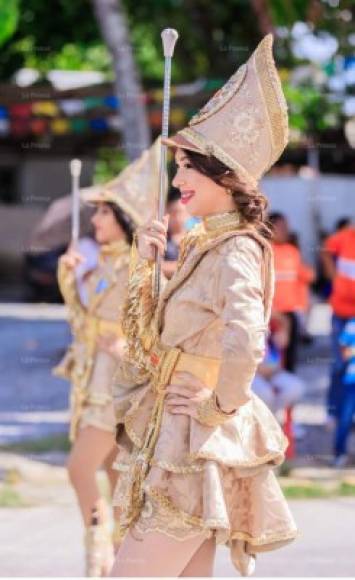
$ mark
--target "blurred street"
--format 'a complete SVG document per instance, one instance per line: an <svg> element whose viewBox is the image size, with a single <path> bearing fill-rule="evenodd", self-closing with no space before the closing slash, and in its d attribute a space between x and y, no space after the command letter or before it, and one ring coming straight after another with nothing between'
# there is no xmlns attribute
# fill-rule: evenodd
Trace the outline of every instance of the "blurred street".
<svg viewBox="0 0 355 580"><path fill-rule="evenodd" d="M0 369L0 445L30 438L35 438L66 431L68 418L67 405L69 384L51 375L51 368L60 360L70 339L69 327L64 319L64 309L60 306L50 306L44 308L40 305L32 308L35 319L25 316L31 309L22 305L10 306L2 303L1 312L10 312L11 316L1 316L0 339L1 356Z"/></svg>

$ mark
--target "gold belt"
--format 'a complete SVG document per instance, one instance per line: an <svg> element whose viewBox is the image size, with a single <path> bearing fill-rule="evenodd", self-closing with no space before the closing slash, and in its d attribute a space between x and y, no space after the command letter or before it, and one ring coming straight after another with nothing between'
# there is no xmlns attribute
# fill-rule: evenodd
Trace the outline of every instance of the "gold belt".
<svg viewBox="0 0 355 580"><path fill-rule="evenodd" d="M178 348L166 347L160 343L156 343L151 349L149 357L149 369L152 375L151 388L157 394L145 435L144 442L141 448L136 448L132 462L131 485L131 494L127 508L127 518L121 530L122 536L138 517L144 504L144 495L143 484L148 471L160 430L163 412L166 387L171 381L181 382L180 378L173 376L179 372L187 372L199 379L210 389L215 390L220 366L220 359L206 357L184 353Z"/></svg>
<svg viewBox="0 0 355 580"><path fill-rule="evenodd" d="M93 340L95 342L97 336L101 335L110 334L114 334L118 337L122 337L123 335L121 324L115 321L103 319L92 315L86 315L84 325L84 340L88 342L90 346Z"/></svg>
<svg viewBox="0 0 355 580"><path fill-rule="evenodd" d="M85 371L80 378L79 383L73 385L71 395L71 414L69 440L73 442L75 439L79 422L82 414L82 410L86 401L87 395L87 386L91 375L96 348L96 340L98 336L102 336L106 334L115 334L118 338L123 336L121 324L117 322L96 317L92 315L86 315L84 325L83 340L86 346L86 350L85 354L86 360L86 366Z"/></svg>
<svg viewBox="0 0 355 580"><path fill-rule="evenodd" d="M183 352L178 348L167 347L157 342L151 349L149 357L149 368L154 378L153 386L155 391L165 387L172 378L175 382L179 382L179 378L173 376L179 372L188 372L203 382L205 386L214 391L217 383L220 366L220 359L195 355Z"/></svg>

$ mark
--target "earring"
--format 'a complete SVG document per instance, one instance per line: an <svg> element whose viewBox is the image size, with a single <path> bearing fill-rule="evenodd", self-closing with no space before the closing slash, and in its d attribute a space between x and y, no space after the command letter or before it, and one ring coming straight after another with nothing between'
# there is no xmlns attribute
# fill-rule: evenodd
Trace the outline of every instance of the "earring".
<svg viewBox="0 0 355 580"><path fill-rule="evenodd" d="M233 190L230 188L226 188L226 193L229 195L233 195Z"/></svg>

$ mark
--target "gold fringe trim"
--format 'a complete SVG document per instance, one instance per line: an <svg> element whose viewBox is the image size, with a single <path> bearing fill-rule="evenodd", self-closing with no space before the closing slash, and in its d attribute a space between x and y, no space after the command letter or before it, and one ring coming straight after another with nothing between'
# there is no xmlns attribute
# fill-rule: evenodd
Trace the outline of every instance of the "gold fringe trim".
<svg viewBox="0 0 355 580"><path fill-rule="evenodd" d="M149 345L147 339L152 333L152 323L156 307L156 301L153 297L152 287L153 281L153 265L146 261L139 261L136 238L135 238L132 245L129 272L128 292L122 313L122 328L127 341L127 349L128 359L133 362L138 372L139 379L143 381L149 379L149 373L147 370L147 358L149 350Z"/></svg>

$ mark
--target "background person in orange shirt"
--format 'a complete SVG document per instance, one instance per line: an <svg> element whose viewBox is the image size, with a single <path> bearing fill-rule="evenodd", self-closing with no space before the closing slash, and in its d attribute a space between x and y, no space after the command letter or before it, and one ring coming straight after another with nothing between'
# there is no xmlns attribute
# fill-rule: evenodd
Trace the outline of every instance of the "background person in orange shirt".
<svg viewBox="0 0 355 580"><path fill-rule="evenodd" d="M312 341L312 337L308 334L307 327L307 318L311 303L310 296L311 298L310 286L315 280L316 274L314 269L305 263L303 261L300 266L300 275L297 280L298 294L297 313L300 326L300 334L303 342L308 344ZM292 232L288 241L300 250L298 233Z"/></svg>
<svg viewBox="0 0 355 580"><path fill-rule="evenodd" d="M330 373L330 381L327 398L328 423L333 423L338 419L342 396L343 387L342 382L344 370L344 363L339 342L339 337L348 321L355 316L355 222L351 222L327 238L323 246L321 255L326 275L332 282L332 290L329 301L333 309L332 322L332 357Z"/></svg>
<svg viewBox="0 0 355 580"><path fill-rule="evenodd" d="M290 326L290 333L289 342L284 354L284 368L289 371L294 372L297 360L297 348L299 340L299 332L298 311L302 305L300 301L300 283L303 293L304 289L304 284L309 284L314 278L314 273L313 269L303 263L300 251L295 245L289 242L290 237L289 226L286 218L282 213L274 212L269 215L269 220L272 225L274 233L273 248L274 252L275 272L275 292L273 304L273 310L283 314L288 317Z"/></svg>

